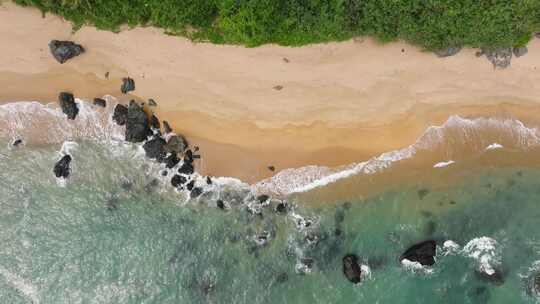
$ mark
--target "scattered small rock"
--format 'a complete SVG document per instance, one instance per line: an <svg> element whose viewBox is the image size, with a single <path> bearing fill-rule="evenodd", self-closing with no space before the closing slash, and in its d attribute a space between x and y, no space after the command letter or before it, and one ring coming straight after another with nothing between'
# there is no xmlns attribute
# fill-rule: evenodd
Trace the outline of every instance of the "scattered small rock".
<svg viewBox="0 0 540 304"><path fill-rule="evenodd" d="M152 115L150 118L150 122L149 123L152 128L158 130L160 130L160 123L158 118L153 114Z"/></svg>
<svg viewBox="0 0 540 304"><path fill-rule="evenodd" d="M275 212L279 214L286 214L288 210L288 204L285 202L281 202L276 205Z"/></svg>
<svg viewBox="0 0 540 304"><path fill-rule="evenodd" d="M440 58L448 57L453 56L460 52L461 48L462 47L450 47L448 48L436 51L435 52L436 55Z"/></svg>
<svg viewBox="0 0 540 304"><path fill-rule="evenodd" d="M514 56L518 57L518 58L527 54L528 52L528 50L526 46L522 46L524 47L519 47L513 48L513 52Z"/></svg>
<svg viewBox="0 0 540 304"><path fill-rule="evenodd" d="M535 32L535 36L538 38L540 38L540 32L536 33Z"/></svg>
<svg viewBox="0 0 540 304"><path fill-rule="evenodd" d="M187 141L183 136L179 135L174 135L169 138L169 139L165 146L165 150L170 153L184 153L188 146L188 142ZM166 126L165 123L164 121L164 126Z"/></svg>
<svg viewBox="0 0 540 304"><path fill-rule="evenodd" d="M400 261L406 259L412 262L417 262L424 266L431 266L435 264L435 260L434 258L436 254L436 242L433 240L428 240L414 245L407 249L400 257Z"/></svg>
<svg viewBox="0 0 540 304"><path fill-rule="evenodd" d="M166 165L166 167L170 169L177 165L180 161L175 153L173 153L166 157L164 161Z"/></svg>
<svg viewBox="0 0 540 304"><path fill-rule="evenodd" d="M13 147L18 147L23 144L23 143L22 139L17 139L13 141L12 144Z"/></svg>
<svg viewBox="0 0 540 304"><path fill-rule="evenodd" d="M192 199L196 198L201 195L203 191L202 188L198 187L196 187L192 189L190 194L190 198Z"/></svg>
<svg viewBox="0 0 540 304"><path fill-rule="evenodd" d="M187 181L187 179L183 176L177 174L173 176L171 180L171 185L176 188L186 183Z"/></svg>
<svg viewBox="0 0 540 304"><path fill-rule="evenodd" d="M283 56L283 60L285 63L289 63L290 61L288 58L284 57Z"/></svg>
<svg viewBox="0 0 540 304"><path fill-rule="evenodd" d="M505 281L506 274L503 270L499 269L495 269L494 273L490 274L487 273L483 271L475 271L475 273L476 277L482 281L488 282L498 286L503 285Z"/></svg>
<svg viewBox="0 0 540 304"><path fill-rule="evenodd" d="M56 177L59 178L68 178L70 174L70 163L72 159L73 158L69 155L65 155L56 163L53 170Z"/></svg>
<svg viewBox="0 0 540 304"><path fill-rule="evenodd" d="M192 180L186 185L187 190L189 191L193 190L193 189L195 186L195 182L196 181Z"/></svg>
<svg viewBox="0 0 540 304"><path fill-rule="evenodd" d="M485 50L483 51L489 61L493 64L494 68L498 68L503 69L509 67L511 62L512 56L512 49L510 48L501 48L503 49L491 50Z"/></svg>
<svg viewBox="0 0 540 304"><path fill-rule="evenodd" d="M288 274L286 272L282 272L278 274L276 278L276 282L279 283L286 283L284 282L288 281Z"/></svg>
<svg viewBox="0 0 540 304"><path fill-rule="evenodd" d="M281 85L277 85L273 87L273 89L279 91L283 89L283 86Z"/></svg>
<svg viewBox="0 0 540 304"><path fill-rule="evenodd" d="M136 90L135 89L135 83L133 79L128 77L122 79L123 82L121 86L121 92L124 94L128 93L128 92Z"/></svg>
<svg viewBox="0 0 540 304"><path fill-rule="evenodd" d="M357 284L361 282L361 267L358 262L358 258L356 255L352 254L348 254L343 257L342 261L343 265L343 272L346 278L351 282L355 284Z"/></svg>
<svg viewBox="0 0 540 304"><path fill-rule="evenodd" d="M189 163L193 163L194 157L192 151L188 149L184 154L184 162Z"/></svg>
<svg viewBox="0 0 540 304"><path fill-rule="evenodd" d="M126 124L127 121L128 109L125 105L119 104L118 103L115 107L113 114L113 121L117 124L121 126Z"/></svg>
<svg viewBox="0 0 540 304"><path fill-rule="evenodd" d="M110 73L107 71L104 76L105 76L106 79L110 79L109 78Z"/></svg>
<svg viewBox="0 0 540 304"><path fill-rule="evenodd" d="M68 119L74 120L77 115L79 111L79 110L76 103L75 102L73 94L72 94L68 92L61 92L59 95L59 100L60 106L63 112L63 113L67 115Z"/></svg>
<svg viewBox="0 0 540 304"><path fill-rule="evenodd" d="M85 50L82 46L71 41L66 41L52 40L49 44L49 48L53 56L58 62L62 64L72 58L84 53Z"/></svg>
<svg viewBox="0 0 540 304"><path fill-rule="evenodd" d="M428 193L429 195L429 189L423 188L421 189L419 189L418 192L419 199L422 200Z"/></svg>
<svg viewBox="0 0 540 304"><path fill-rule="evenodd" d="M222 209L220 210L225 210L225 205L223 201L221 200L217 200L216 204L217 208Z"/></svg>
<svg viewBox="0 0 540 304"><path fill-rule="evenodd" d="M275 167L273 166L268 166L268 169L272 172L276 171L275 170Z"/></svg>
<svg viewBox="0 0 540 304"><path fill-rule="evenodd" d="M208 176L207 175L206 180L207 185L211 185L212 184L212 180L210 176Z"/></svg>
<svg viewBox="0 0 540 304"><path fill-rule="evenodd" d="M106 107L106 100L105 100L101 98L94 98L93 103L94 105L102 107Z"/></svg>
<svg viewBox="0 0 540 304"><path fill-rule="evenodd" d="M158 106L157 105L156 101L154 99L150 98L149 100L148 98L148 105L154 107Z"/></svg>
<svg viewBox="0 0 540 304"><path fill-rule="evenodd" d="M257 201L261 204L265 203L270 197L267 195L260 195L257 197Z"/></svg>

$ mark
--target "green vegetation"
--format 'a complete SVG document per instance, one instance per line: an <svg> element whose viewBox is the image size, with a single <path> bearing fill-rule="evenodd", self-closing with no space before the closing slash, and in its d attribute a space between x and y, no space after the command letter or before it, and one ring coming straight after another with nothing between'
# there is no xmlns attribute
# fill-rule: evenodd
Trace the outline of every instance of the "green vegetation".
<svg viewBox="0 0 540 304"><path fill-rule="evenodd" d="M163 28L169 33L186 36L195 40L208 40L215 43L228 43L252 46L268 43L276 43L284 45L300 45L309 43L342 40L361 35L371 35L382 41L402 39L432 50L463 46L490 48L520 46L526 44L534 32L540 31L540 0L14 0L18 4L36 6L44 12L50 12L60 15L74 23L77 28L85 24L92 24L101 29L117 31L121 25L126 24L130 26L151 25Z"/></svg>

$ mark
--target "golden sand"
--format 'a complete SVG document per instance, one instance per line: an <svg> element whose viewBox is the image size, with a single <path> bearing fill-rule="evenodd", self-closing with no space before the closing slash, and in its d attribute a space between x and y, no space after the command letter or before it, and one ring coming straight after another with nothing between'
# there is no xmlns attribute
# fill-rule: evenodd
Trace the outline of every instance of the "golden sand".
<svg viewBox="0 0 540 304"><path fill-rule="evenodd" d="M79 98L90 99L108 94L124 102L132 98L143 100L154 98L159 106L154 109L159 118L170 122L176 131L185 135L192 143L200 146L203 158L199 166L207 174L238 177L250 183L275 174L266 168L272 164L277 170L312 164L335 166L363 160L380 153L409 145L429 126L442 123L452 114L467 116L496 115L513 116L536 126L540 117L540 39L530 42L528 55L513 60L511 68L496 71L485 58L475 58L475 50L467 49L453 57L441 59L410 45L400 42L381 45L369 39L315 45L293 48L270 45L254 48L193 43L183 38L169 36L154 28L137 28L116 33L85 27L73 33L70 23L50 14L45 17L36 9L22 8L8 2L0 5L0 103L24 100L55 102L59 91L70 90ZM54 60L47 49L51 39L73 40L87 48L86 53L61 65ZM133 77L137 83L133 95L122 95L120 91L121 77Z"/></svg>

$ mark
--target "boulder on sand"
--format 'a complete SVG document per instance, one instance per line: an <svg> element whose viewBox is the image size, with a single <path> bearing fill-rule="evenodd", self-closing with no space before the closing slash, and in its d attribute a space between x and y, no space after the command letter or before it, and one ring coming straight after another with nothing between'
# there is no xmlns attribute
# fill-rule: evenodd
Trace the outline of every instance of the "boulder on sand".
<svg viewBox="0 0 540 304"><path fill-rule="evenodd" d="M483 50L483 54L485 54L488 60L493 64L494 68L498 68L503 69L509 67L511 62L513 51L512 53L512 48L501 48L503 49L489 50Z"/></svg>
<svg viewBox="0 0 540 304"><path fill-rule="evenodd" d="M58 97L60 106L63 112L63 113L67 115L68 119L74 120L77 115L79 111L79 110L76 103L75 103L73 94L68 92L61 92Z"/></svg>
<svg viewBox="0 0 540 304"><path fill-rule="evenodd" d="M135 83L133 79L128 77L122 79L123 82L121 86L121 92L124 94L128 93L128 92L136 90L135 89Z"/></svg>
<svg viewBox="0 0 540 304"><path fill-rule="evenodd" d="M106 107L106 100L105 100L101 98L94 98L93 103L94 105L102 107Z"/></svg>
<svg viewBox="0 0 540 304"><path fill-rule="evenodd" d="M53 171L56 177L59 178L65 178L69 177L70 173L70 163L72 159L70 155L64 155L55 165Z"/></svg>
<svg viewBox="0 0 540 304"><path fill-rule="evenodd" d="M424 266L431 266L435 264L435 260L434 258L436 254L436 241L432 240L428 240L416 244L407 249L401 256L399 260L401 261L406 260L413 262L417 262Z"/></svg>
<svg viewBox="0 0 540 304"><path fill-rule="evenodd" d="M169 139L165 147L166 151L170 153L184 153L188 146L187 140L182 136L180 135L174 135L169 138Z"/></svg>
<svg viewBox="0 0 540 304"><path fill-rule="evenodd" d="M127 121L128 108L125 106L121 104L117 104L114 110L113 117L112 117L114 122L119 125L125 125Z"/></svg>
<svg viewBox="0 0 540 304"><path fill-rule="evenodd" d="M435 51L435 54L440 58L448 57L453 56L460 52L461 48L459 47L448 47L448 48Z"/></svg>
<svg viewBox="0 0 540 304"><path fill-rule="evenodd" d="M346 278L351 282L356 284L361 282L361 267L358 262L358 258L356 255L352 254L348 254L343 257L342 261L343 265L343 272Z"/></svg>
<svg viewBox="0 0 540 304"><path fill-rule="evenodd" d="M128 109L126 125L125 140L129 142L137 143L146 140L148 136L152 134L149 125L149 120L147 115L144 111L142 107L132 100L129 105Z"/></svg>
<svg viewBox="0 0 540 304"><path fill-rule="evenodd" d="M53 40L49 42L49 47L50 51L53 56L58 62L62 64L68 60L85 52L82 46L71 41L65 41Z"/></svg>

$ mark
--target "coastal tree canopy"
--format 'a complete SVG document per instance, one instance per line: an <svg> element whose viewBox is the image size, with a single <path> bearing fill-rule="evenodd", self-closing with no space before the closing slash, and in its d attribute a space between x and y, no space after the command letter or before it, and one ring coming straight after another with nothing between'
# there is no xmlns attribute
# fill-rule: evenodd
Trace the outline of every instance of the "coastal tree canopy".
<svg viewBox="0 0 540 304"><path fill-rule="evenodd" d="M512 47L525 45L535 32L540 32L540 1L536 0L129 0L14 0L18 4L38 7L41 11L55 13L73 22L76 28L89 23L101 29L118 31L122 25L137 26L151 25L165 29L168 33L185 36L198 41L205 40L215 43L227 43L254 46L269 43L294 46L312 43L343 40L362 35L372 36L382 41L402 39L430 50L464 46L487 48Z"/></svg>

